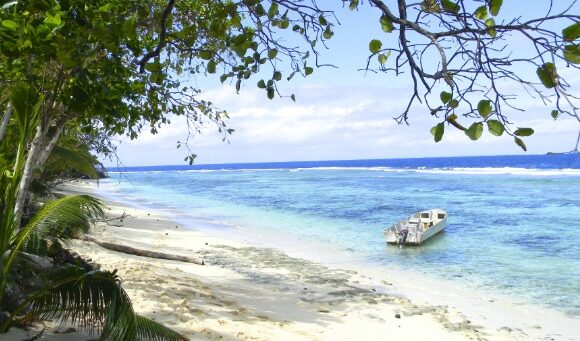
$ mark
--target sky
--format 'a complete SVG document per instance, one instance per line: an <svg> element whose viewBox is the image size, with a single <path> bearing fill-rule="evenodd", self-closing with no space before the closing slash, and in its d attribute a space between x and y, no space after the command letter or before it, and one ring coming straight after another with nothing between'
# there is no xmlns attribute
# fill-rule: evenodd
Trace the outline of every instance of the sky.
<svg viewBox="0 0 580 341"><path fill-rule="evenodd" d="M296 94L296 103L288 98L267 99L264 92L254 86L258 79L248 81L237 95L233 84L221 84L216 78L196 79L197 85L204 89L202 96L228 112L231 118L225 123L235 131L224 143L215 126L209 126L189 141L191 151L198 155L196 164L363 159L482 155L512 155L524 153L509 136L495 137L485 131L479 141L471 141L462 131L447 127L442 142L435 143L429 129L442 120L431 117L426 108L419 105L412 106L409 125L399 125L393 118L404 110L411 92L409 80L405 77L360 71L366 64L368 56L368 41L377 37L387 44L392 37L382 32L378 21L379 13L366 4L359 12L351 12L340 7L335 8L341 26L335 28L335 36L328 42L328 50L321 50L321 61L338 67L317 69L307 78L295 77L291 82L281 82L280 90L284 94ZM580 127L574 119L562 116L556 122L549 117L552 107L546 106L538 99L532 99L514 85L506 85L505 90L520 95L514 103L526 112L509 111L513 127L531 127L536 131L534 135L525 139L529 154L569 151L573 148ZM184 158L188 153L184 148L176 149L177 141L185 141L188 129L181 118L173 118L171 124L162 127L156 136L144 131L137 140L120 139L117 152L119 160L104 160L105 165L117 165L118 161L127 166L166 165L185 164ZM534 15L533 10L542 10L540 6L524 9L510 8L506 6L502 11L518 10L528 15ZM568 74L574 89L580 82L580 75ZM520 41L512 41L516 48Z"/></svg>

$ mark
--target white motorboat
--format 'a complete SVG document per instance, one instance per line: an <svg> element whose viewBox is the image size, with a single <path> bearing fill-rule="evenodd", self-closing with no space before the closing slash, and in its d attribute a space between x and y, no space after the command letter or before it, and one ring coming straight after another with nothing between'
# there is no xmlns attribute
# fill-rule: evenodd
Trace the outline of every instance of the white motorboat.
<svg viewBox="0 0 580 341"><path fill-rule="evenodd" d="M421 211L414 214L402 221L384 230L384 233L387 243L397 244L401 245L408 244L418 245L422 243L445 228L447 223L447 211L440 209L430 209L432 210Z"/></svg>

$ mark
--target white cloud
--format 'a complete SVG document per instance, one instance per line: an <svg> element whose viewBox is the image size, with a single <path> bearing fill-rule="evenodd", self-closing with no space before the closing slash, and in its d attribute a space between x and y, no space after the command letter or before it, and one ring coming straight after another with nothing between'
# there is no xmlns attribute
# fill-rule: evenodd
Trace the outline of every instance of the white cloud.
<svg viewBox="0 0 580 341"><path fill-rule="evenodd" d="M231 119L226 123L236 131L229 139L230 143L223 143L216 127L209 124L201 134L192 137L190 145L201 163L214 163L373 158L438 156L522 153L510 136L495 137L486 132L478 142L471 141L461 132L449 125L441 142L435 144L428 130L442 119L433 118L421 105L413 106L410 116L410 126L399 125L393 120L408 103L408 89L394 90L390 87L306 84L295 89L298 101L294 102L287 98L267 99L264 92L258 89L245 89L238 95L231 86L224 86L207 91L204 96L229 112ZM186 153L183 149L175 150L176 140L184 141L187 136L187 126L183 118L173 118L171 125L162 127L157 135L143 133L137 141L123 143L118 152L126 165L164 164L181 164ZM511 117L517 126L530 126L536 130L536 134L526 140L531 153L568 150L575 141L578 124L567 116L554 123L550 117L548 108L539 103L521 101L529 109L523 113L513 112ZM459 118L468 125L470 120Z"/></svg>

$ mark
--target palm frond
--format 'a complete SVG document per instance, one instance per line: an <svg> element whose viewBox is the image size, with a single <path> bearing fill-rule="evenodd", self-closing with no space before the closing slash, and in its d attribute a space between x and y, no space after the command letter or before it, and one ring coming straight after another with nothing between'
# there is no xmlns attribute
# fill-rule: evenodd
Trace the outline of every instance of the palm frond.
<svg viewBox="0 0 580 341"><path fill-rule="evenodd" d="M11 250L6 263L5 267L9 268L18 252L21 250L25 243L35 243L34 240L46 239L50 241L60 241L64 243L73 236L81 232L87 232L92 222L104 216L103 205L101 201L88 195L74 195L64 197L60 199L46 203L30 221L11 238L10 246Z"/></svg>
<svg viewBox="0 0 580 341"><path fill-rule="evenodd" d="M75 172L83 174L93 179L98 179L98 172L95 166L97 162L90 154L87 150L73 150L73 149L61 146L55 146L47 162L47 168L59 168L60 171L65 172Z"/></svg>
<svg viewBox="0 0 580 341"><path fill-rule="evenodd" d="M25 305L30 309L24 318L29 320L42 319L56 319L70 322L74 325L82 326L90 331L100 330L105 319L107 310L119 290L119 279L115 272L97 271L86 272L80 268L71 266L52 273L53 279L28 299Z"/></svg>
<svg viewBox="0 0 580 341"><path fill-rule="evenodd" d="M137 339L141 340L164 341L183 341L188 339L171 329L164 326L152 320L137 314L135 315L136 323L137 335Z"/></svg>
<svg viewBox="0 0 580 341"><path fill-rule="evenodd" d="M92 332L96 330L101 332L101 339L108 340L125 340L182 341L187 339L176 332L153 321L134 313L130 299L121 286L119 278L115 272L101 271L84 272L81 268L71 267L60 271L53 275L53 280L29 299L27 305L30 309L26 316L27 320L37 318L67 320L80 327L85 328Z"/></svg>

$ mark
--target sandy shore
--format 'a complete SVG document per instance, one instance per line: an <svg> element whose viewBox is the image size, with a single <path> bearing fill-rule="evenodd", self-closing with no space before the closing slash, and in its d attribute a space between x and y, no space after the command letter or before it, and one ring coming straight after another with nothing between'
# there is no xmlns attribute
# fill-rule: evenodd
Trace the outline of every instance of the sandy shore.
<svg viewBox="0 0 580 341"><path fill-rule="evenodd" d="M374 288L385 287L392 283L352 270L333 269L307 260L290 257L275 249L253 247L183 228L166 216L114 202L108 202L108 218L120 217L123 213L129 215L121 222L117 220L97 224L90 234L99 240L160 252L203 258L207 265L201 265L140 257L106 250L91 242L75 240L69 247L85 258L100 264L102 269L117 269L138 313L154 319L196 340L477 340L573 340L575 331L564 325L566 333L561 334L532 321L528 330L509 322L502 326L467 316L452 305L443 302L427 303L423 300L412 300L397 292L382 293ZM84 334L55 334L52 328L46 332L42 339L51 340L85 340L90 338ZM84 184L65 187L68 192L92 193L94 186ZM14 331L13 339L18 339L20 331Z"/></svg>

